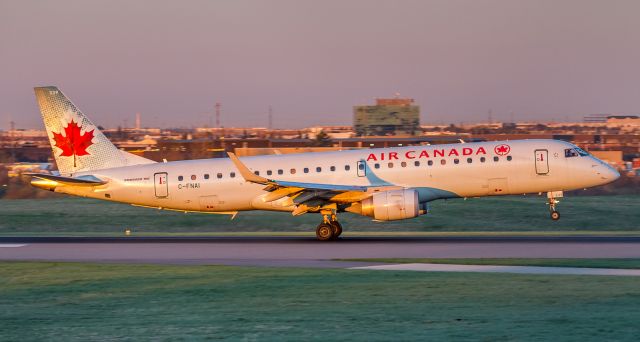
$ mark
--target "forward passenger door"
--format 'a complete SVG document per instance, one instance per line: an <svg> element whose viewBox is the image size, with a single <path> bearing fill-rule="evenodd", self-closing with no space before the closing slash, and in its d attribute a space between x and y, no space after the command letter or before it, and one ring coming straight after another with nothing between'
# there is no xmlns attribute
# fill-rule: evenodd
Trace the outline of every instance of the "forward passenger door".
<svg viewBox="0 0 640 342"><path fill-rule="evenodd" d="M548 150L544 149L536 149L535 152L535 165L536 173L539 175L545 175L549 173L548 152Z"/></svg>

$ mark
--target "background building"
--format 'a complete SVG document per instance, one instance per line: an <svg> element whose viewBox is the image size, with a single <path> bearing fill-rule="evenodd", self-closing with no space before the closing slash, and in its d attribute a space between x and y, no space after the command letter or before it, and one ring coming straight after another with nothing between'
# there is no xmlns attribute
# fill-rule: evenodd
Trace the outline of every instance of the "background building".
<svg viewBox="0 0 640 342"><path fill-rule="evenodd" d="M404 98L395 97L397 98L387 99L376 99L376 105L354 106L354 131L357 136L407 135L415 135L419 133L420 125L420 111L419 106L414 105L414 99Z"/></svg>

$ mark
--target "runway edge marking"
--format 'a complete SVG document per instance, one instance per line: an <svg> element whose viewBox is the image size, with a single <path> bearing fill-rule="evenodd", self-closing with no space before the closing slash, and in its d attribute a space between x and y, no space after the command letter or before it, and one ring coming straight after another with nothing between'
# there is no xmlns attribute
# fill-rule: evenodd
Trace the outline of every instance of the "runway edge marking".
<svg viewBox="0 0 640 342"><path fill-rule="evenodd" d="M443 264L411 263L405 264L390 264L370 266L352 267L346 269L355 270L370 270L393 271L409 271L432 272L461 272L484 273L502 273L525 274L565 275L590 275L613 276L640 276L640 269L634 269L589 268L567 267L516 266L470 265Z"/></svg>

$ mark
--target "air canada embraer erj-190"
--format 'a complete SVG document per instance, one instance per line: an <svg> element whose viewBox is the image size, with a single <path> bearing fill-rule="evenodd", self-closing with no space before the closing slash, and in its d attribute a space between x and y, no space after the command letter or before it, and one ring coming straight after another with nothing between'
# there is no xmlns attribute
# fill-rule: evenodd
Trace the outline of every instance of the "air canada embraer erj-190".
<svg viewBox="0 0 640 342"><path fill-rule="evenodd" d="M36 87L35 92L59 172L55 174L32 174L31 185L56 192L153 208L191 212L201 212L236 215L239 211L262 210L290 212L295 215L318 212L323 217L315 232L319 240L334 240L343 232L337 214L348 212L371 217L378 221L410 219L427 213L427 203L438 199L475 197L546 192L551 219L556 220L560 217L555 207L564 191L586 188L610 183L620 176L615 169L571 143L553 140L519 140L351 150L331 152L243 157L228 153L229 158L155 162L118 149L100 131L57 87Z"/></svg>

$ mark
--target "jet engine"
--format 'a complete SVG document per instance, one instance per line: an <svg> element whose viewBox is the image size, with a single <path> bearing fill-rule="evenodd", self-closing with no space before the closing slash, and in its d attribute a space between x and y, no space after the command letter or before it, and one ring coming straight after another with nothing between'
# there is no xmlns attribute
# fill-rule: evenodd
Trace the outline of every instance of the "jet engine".
<svg viewBox="0 0 640 342"><path fill-rule="evenodd" d="M407 219L416 217L426 212L421 211L417 190L411 189L405 189L403 190L394 190L375 193L370 197L362 201L361 200L360 215L369 216L377 220L386 221Z"/></svg>

